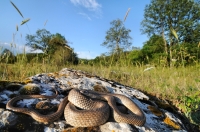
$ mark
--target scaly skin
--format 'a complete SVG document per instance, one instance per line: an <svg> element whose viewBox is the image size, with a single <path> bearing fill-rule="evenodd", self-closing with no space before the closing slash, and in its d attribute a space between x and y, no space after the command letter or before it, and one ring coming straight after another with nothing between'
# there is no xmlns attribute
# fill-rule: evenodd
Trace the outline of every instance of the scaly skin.
<svg viewBox="0 0 200 132"><path fill-rule="evenodd" d="M65 97L61 103L60 104L57 111L54 113L47 115L43 115L32 109L15 107L13 106L17 101L22 99L41 98L54 98L58 95L56 90L56 95L52 96L38 95L23 95L16 97L12 99L7 103L6 108L13 111L22 113L30 115L34 119L39 122L48 123L48 122L52 122L59 119L63 112L64 110L64 115L67 122L68 123L73 126L80 127L86 127L97 126L105 123L109 117L110 112L109 107L111 108L114 119L118 122L124 122L130 124L141 126L146 122L146 118L144 114L140 108L126 96L118 94L112 94L106 93L96 92L89 90L81 90L81 93L80 91L76 89L72 89L69 93L69 95ZM115 98L118 98L132 113L128 114L124 114L119 111L116 105ZM89 98L90 96L100 98L105 100L109 103L108 104L102 101L93 100ZM85 109L87 110L79 110L71 103L73 103L79 107L80 108ZM68 100L70 101L68 104Z"/></svg>

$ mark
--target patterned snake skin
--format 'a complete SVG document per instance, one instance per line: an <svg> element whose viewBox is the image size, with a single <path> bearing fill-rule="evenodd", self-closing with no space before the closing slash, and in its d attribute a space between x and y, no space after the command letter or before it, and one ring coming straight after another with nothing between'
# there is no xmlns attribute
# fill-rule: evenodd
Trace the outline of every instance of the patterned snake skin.
<svg viewBox="0 0 200 132"><path fill-rule="evenodd" d="M59 119L63 112L64 110L64 113L65 119L67 123L73 126L80 127L86 127L97 126L103 124L108 120L110 113L110 108L115 121L120 122L124 122L130 124L141 126L146 122L146 118L144 114L140 108L126 96L117 94L112 94L90 91L92 90L83 90L73 89L68 93L70 94L63 99L63 100L60 104L57 111L54 113L46 115L43 115L32 109L14 107L14 104L18 101L23 99L40 98L55 98L58 94L56 90L56 95L52 96L38 95L23 95L15 97L8 102L6 106L6 108L13 111L22 113L30 115L32 118L39 122L48 123L48 122L52 122ZM121 113L118 109L116 105L115 98L119 99L131 112L128 114ZM96 100L99 98L105 100L108 102ZM92 98L90 97L94 98L96 99L90 99Z"/></svg>

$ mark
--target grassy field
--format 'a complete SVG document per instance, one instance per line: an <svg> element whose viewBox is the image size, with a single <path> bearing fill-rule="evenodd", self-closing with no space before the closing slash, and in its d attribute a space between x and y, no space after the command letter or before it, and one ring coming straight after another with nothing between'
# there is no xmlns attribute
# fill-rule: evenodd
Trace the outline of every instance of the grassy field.
<svg viewBox="0 0 200 132"><path fill-rule="evenodd" d="M66 67L84 71L88 72L92 74L116 81L121 83L135 88L162 99L170 100L174 105L184 112L186 116L190 117L190 111L196 111L199 109L200 99L200 65L198 65L187 67L178 67L180 68L173 67L169 68L163 67L158 67L142 66L138 67L134 66L111 66L107 67L99 65L94 66L81 64L82 65L71 65L59 66L47 64L30 63L26 64L27 63L20 63L10 64L0 63L0 80L19 81L24 81L28 77L40 73L56 72ZM193 123L198 124L199 118Z"/></svg>

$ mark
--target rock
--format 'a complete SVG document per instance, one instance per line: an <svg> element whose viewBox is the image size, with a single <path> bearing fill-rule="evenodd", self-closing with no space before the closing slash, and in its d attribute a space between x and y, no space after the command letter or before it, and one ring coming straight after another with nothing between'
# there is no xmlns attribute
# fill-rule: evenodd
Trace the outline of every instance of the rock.
<svg viewBox="0 0 200 132"><path fill-rule="evenodd" d="M30 95L39 94L40 90L40 86L36 84L32 84L30 83L28 84L23 86L19 91L20 94L23 95Z"/></svg>
<svg viewBox="0 0 200 132"><path fill-rule="evenodd" d="M32 119L29 115L15 113L0 108L0 128L6 126L10 129L7 130L15 130L28 131L37 129L37 131L53 132L54 131L83 131L81 132L87 131L100 132L98 131L107 132L105 131L114 132L135 131L142 132L146 132L144 131L153 132L168 131L185 132L191 130L191 128L184 119L180 112L173 109L170 105L166 105L162 103L156 102L159 100L153 100L149 96L138 90L128 86L123 85L119 83L93 75L91 75L85 72L65 68L58 72L54 73L44 73L35 75L27 79L29 83L23 87L31 86L35 89L27 93L32 93L32 91L37 91L33 94L39 94L51 96L55 94L53 88L58 89L58 96L53 99L49 99L47 104L43 99L24 99L17 102L17 107L30 108L38 102L39 107L46 108L50 104L59 105L62 100L66 97L68 93L71 88L85 89L113 93L122 94L128 97L138 105L143 111L146 117L146 121L145 125L140 127L123 123L117 123L112 120L100 126L84 128L75 128L67 124L63 116L57 121L47 125L46 124L38 123ZM6 104L12 94L18 94L17 90L14 92L7 89L0 91L0 102ZM49 113L54 113L54 110L49 109ZM10 116L11 119L3 118L4 117ZM15 123L17 119L21 122ZM15 129L11 129L13 126ZM10 112L6 113L3 112ZM117 102L120 103L120 101Z"/></svg>
<svg viewBox="0 0 200 132"><path fill-rule="evenodd" d="M100 130L103 132L133 132L133 128L129 125L125 123L118 123L112 122L109 122L105 123L106 124L100 126Z"/></svg>
<svg viewBox="0 0 200 132"><path fill-rule="evenodd" d="M20 89L23 85L18 83L10 83L10 84L6 86L6 89L11 91L15 91Z"/></svg>
<svg viewBox="0 0 200 132"><path fill-rule="evenodd" d="M0 108L0 128L2 128L6 126L12 126L16 124L17 122L17 120L18 116L12 112L5 110Z"/></svg>
<svg viewBox="0 0 200 132"><path fill-rule="evenodd" d="M44 132L52 132L59 131L57 132L63 131L65 126L67 125L65 121L60 121L58 122L54 122L54 123L49 125L49 127L45 127L44 130Z"/></svg>
<svg viewBox="0 0 200 132"><path fill-rule="evenodd" d="M0 87L0 91L3 91L4 89L1 85Z"/></svg>

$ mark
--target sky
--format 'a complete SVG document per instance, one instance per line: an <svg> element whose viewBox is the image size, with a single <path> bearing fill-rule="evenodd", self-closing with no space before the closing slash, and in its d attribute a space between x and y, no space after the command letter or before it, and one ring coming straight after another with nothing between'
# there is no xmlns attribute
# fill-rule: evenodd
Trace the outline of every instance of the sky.
<svg viewBox="0 0 200 132"><path fill-rule="evenodd" d="M19 53L24 52L22 51L30 52L30 48L25 46L26 42L25 38L27 34L35 35L37 30L45 28L47 30L52 34L59 33L65 37L68 42L70 42L69 46L73 48L75 53L77 53L79 58L92 59L110 51L106 47L100 46L105 40L106 32L111 27L110 22L114 20L119 19L124 20L127 11L130 7L129 13L124 24L126 28L131 30L130 36L132 37L132 46L137 47L142 47L144 42L148 40L147 35L141 34L141 27L140 23L144 18L144 9L146 5L150 3L150 0L85 0L10 0L15 4L22 14L24 18L22 18L15 8L12 5L9 0L0 0L0 52L3 48L7 48L11 49L11 51ZM25 24L20 26L22 20L30 18L30 21ZM16 31L16 25L18 25L18 31ZM12 36L16 33L15 37ZM12 42L15 45L11 45Z"/></svg>

